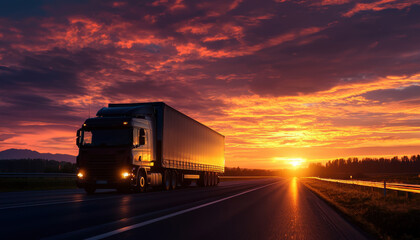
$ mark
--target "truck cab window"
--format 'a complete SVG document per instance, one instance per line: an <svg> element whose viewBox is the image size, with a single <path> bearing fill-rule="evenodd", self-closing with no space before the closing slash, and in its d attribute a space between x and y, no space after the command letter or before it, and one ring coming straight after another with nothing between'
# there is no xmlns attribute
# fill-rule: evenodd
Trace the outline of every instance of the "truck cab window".
<svg viewBox="0 0 420 240"><path fill-rule="evenodd" d="M146 144L146 136L145 131L142 127L140 130L139 139L139 145L141 146Z"/></svg>
<svg viewBox="0 0 420 240"><path fill-rule="evenodd" d="M142 146L146 144L146 133L145 129L141 128L140 129L136 128L134 128L133 131L133 146L136 147Z"/></svg>
<svg viewBox="0 0 420 240"><path fill-rule="evenodd" d="M132 142L131 135L131 130L127 129L93 129L87 130L82 131L82 146L94 147L113 146L117 146L128 145Z"/></svg>

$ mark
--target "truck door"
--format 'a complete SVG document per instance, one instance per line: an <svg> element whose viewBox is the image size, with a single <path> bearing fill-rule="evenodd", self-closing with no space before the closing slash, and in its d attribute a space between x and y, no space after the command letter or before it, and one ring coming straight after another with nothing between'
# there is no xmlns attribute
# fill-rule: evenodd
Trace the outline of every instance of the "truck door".
<svg viewBox="0 0 420 240"><path fill-rule="evenodd" d="M145 128L134 128L133 131L133 160L135 165L142 165L146 164L147 165L151 160L151 139L149 139L149 135L150 130Z"/></svg>

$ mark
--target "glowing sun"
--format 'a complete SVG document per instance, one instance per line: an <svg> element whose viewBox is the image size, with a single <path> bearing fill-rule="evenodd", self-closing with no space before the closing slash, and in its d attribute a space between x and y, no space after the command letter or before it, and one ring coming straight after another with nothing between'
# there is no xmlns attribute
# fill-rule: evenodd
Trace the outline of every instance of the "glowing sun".
<svg viewBox="0 0 420 240"><path fill-rule="evenodd" d="M294 159L289 159L289 164L293 166L295 168L299 167L300 166L301 166L304 161L304 160L300 158L296 158Z"/></svg>
<svg viewBox="0 0 420 240"><path fill-rule="evenodd" d="M291 168L297 168L302 166L306 161L306 159L300 158L281 157L280 157L277 157L273 159L276 161L282 162L283 164L291 166Z"/></svg>

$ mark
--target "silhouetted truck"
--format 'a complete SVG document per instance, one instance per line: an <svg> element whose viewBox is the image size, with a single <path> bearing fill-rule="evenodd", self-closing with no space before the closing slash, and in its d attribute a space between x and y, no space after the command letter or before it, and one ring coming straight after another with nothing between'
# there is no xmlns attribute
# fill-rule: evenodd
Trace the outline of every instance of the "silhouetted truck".
<svg viewBox="0 0 420 240"><path fill-rule="evenodd" d="M87 119L77 133L76 143L79 148L79 154L77 158L78 171L77 176L77 185L88 193L92 193L99 188L114 188L123 192L136 190L143 192L149 187L161 187L166 190L174 189L180 186L190 185L192 181L196 181L199 186L213 186L219 183L218 175L224 172L224 136L193 119L176 110L162 102L155 102L151 103L119 104L112 104L99 110L96 117Z"/></svg>

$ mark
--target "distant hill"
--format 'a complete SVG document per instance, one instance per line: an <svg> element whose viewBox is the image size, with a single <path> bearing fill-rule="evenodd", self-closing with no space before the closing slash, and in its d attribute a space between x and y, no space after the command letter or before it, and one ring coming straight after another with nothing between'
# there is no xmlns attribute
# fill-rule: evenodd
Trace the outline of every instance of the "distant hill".
<svg viewBox="0 0 420 240"><path fill-rule="evenodd" d="M64 161L74 163L76 162L76 156L74 156L66 154L58 154L44 153L40 153L36 151L25 149L6 149L8 150L0 151L0 160L9 159L44 159L49 160Z"/></svg>

